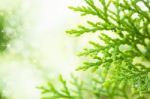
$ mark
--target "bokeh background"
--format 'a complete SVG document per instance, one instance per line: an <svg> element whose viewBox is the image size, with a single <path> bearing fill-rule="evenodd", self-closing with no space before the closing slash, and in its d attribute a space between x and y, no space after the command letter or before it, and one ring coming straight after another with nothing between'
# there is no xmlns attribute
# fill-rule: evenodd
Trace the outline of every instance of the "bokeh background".
<svg viewBox="0 0 150 99"><path fill-rule="evenodd" d="M77 64L81 61L76 57L77 52L81 50L83 46L85 46L89 38L88 36L77 38L70 36L65 33L66 30L85 20L85 19L81 18L78 13L74 13L74 12L68 9L68 6L81 4L83 2L80 0L0 0L0 10L0 14L3 14L1 12L6 12L7 19L5 29L6 32L10 34L8 35L13 38L7 45L7 50L0 54L0 93L1 93L0 97L4 96L7 99L40 99L40 92L37 88L37 86L41 85L49 79L56 78L60 74L64 75L67 79L72 71L73 72Z"/></svg>

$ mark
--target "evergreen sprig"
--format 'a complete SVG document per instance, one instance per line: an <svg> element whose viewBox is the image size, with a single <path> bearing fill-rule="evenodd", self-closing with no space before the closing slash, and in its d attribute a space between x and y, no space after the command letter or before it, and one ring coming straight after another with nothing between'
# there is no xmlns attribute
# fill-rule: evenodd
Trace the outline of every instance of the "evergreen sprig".
<svg viewBox="0 0 150 99"><path fill-rule="evenodd" d="M60 75L58 81L59 79L59 81L61 85L61 86L58 87L57 85L51 82L48 82L47 86L43 86L38 88L41 90L42 90L42 94L44 94L42 97L42 99L83 99L82 92L82 91L84 88L83 89L83 84L81 80L77 79L76 77L72 75L71 77L72 77L71 81L68 81L63 78L62 75ZM68 85L69 83L70 85L70 86Z"/></svg>
<svg viewBox="0 0 150 99"><path fill-rule="evenodd" d="M91 69L95 71L100 71L100 73L94 72L93 75L93 80L89 81L95 85L88 86L86 91L88 91L92 93L94 97L89 99L101 99L105 98L110 99L118 99L119 97L122 99L150 99L150 22L149 24L150 18L150 0L84 0L86 3L86 5L74 7L68 7L74 11L80 12L82 16L91 15L98 18L98 22L94 22L90 20L87 21L87 25L80 25L76 28L68 30L67 33L72 35L79 36L88 33L99 33L98 39L104 42L103 45L97 42L91 41L88 43L94 47L90 48L85 48L79 55L84 57L88 57L91 59L83 61L83 65L78 68L78 70L84 70ZM105 33L106 31L112 33L117 36L113 37L108 33ZM55 91L47 91L50 93L55 93ZM63 97L60 96L54 99L58 99ZM94 77L95 75L99 75L95 78ZM68 99L75 99L73 98L65 98ZM88 99L86 96L84 99ZM81 97L76 99L82 99ZM98 54L102 54L101 56ZM86 82L85 85L86 87ZM47 98L50 99L52 98Z"/></svg>

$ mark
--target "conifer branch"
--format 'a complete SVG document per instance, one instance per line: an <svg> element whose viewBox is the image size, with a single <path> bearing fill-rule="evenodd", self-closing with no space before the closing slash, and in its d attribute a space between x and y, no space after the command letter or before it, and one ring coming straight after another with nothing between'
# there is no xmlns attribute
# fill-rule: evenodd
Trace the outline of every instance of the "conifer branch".
<svg viewBox="0 0 150 99"><path fill-rule="evenodd" d="M86 4L81 6L73 7L68 7L74 11L80 12L82 16L89 15L93 15L93 17L98 17L98 22L94 22L91 20L87 20L87 25L81 25L76 28L71 29L66 32L72 35L79 36L88 33L94 33L99 32L99 41L95 42L91 41L88 43L94 47L90 48L86 48L78 55L82 57L87 57L91 60L85 60L81 66L79 66L77 70L85 70L92 69L93 73L92 78L98 75L94 80L90 80L91 83L91 88L87 87L86 90L92 93L93 97L92 99L106 98L107 99L118 99L119 96L122 99L149 99L146 97L150 97L150 21L149 23L150 17L150 0L99 0L99 4L97 4L96 0L84 0ZM111 31L117 38L110 37L109 33L105 33L105 31ZM90 86L86 83L90 81L88 80L84 82L84 86ZM99 43L97 43L102 41L106 44L103 45ZM134 60L138 58L142 60ZM145 65L145 62L149 63ZM87 99L85 96L83 99ZM141 6L141 4L145 6ZM101 56L98 55L101 54Z"/></svg>

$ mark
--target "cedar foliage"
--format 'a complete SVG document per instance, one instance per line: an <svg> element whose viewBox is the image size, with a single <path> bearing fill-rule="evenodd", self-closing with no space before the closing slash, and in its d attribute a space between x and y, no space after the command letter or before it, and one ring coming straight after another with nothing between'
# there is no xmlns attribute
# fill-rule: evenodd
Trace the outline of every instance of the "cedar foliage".
<svg viewBox="0 0 150 99"><path fill-rule="evenodd" d="M73 81L68 81L64 80L62 76L60 76L59 81L63 87L56 87L52 81L49 82L47 86L39 87L42 91L42 99L150 99L150 22L149 24L150 18L150 0L83 0L87 4L82 6L72 7L68 7L74 11L81 13L81 16L86 16L91 15L99 19L96 23L91 20L87 20L87 25L80 25L73 29L68 30L67 33L75 36L79 36L84 35L88 33L99 33L98 37L100 41L104 41L104 44L98 43L100 42L91 41L88 43L94 47L90 48L86 48L81 52L80 52L79 56L86 57L90 58L90 60L85 60L82 65L76 70L86 70L90 69L96 72L92 72L92 76L88 78L84 78L83 81L80 78L72 77ZM104 33L109 31L117 36L114 37L110 36L109 33Z"/></svg>

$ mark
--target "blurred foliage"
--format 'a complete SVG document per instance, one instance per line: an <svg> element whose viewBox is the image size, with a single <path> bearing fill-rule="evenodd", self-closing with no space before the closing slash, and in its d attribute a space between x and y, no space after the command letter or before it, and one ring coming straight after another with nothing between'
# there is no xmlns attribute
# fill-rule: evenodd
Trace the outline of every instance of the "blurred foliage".
<svg viewBox="0 0 150 99"><path fill-rule="evenodd" d="M8 42L10 41L10 38L7 34L4 29L5 29L6 22L5 18L6 18L5 14L2 12L0 12L0 52L2 52L6 50Z"/></svg>
<svg viewBox="0 0 150 99"><path fill-rule="evenodd" d="M76 12L80 12L82 16L92 15L94 18L98 18L97 22L89 20L87 21L87 25L80 25L76 28L68 30L67 33L77 36L85 35L88 33L96 33L99 35L97 36L98 40L96 41L91 41L88 43L92 46L90 48L86 48L78 55L80 56L88 58L77 70L86 70L90 69L92 72L91 77L83 79L84 89L80 84L80 90L77 91L82 97L73 96L73 90L69 90L69 86L66 85L66 81L61 77L60 83L65 87L56 89L57 86L53 85L49 83L47 88L43 87L41 88L43 92L42 95L45 96L41 99L150 99L150 1L148 0L84 0L86 5L74 7L68 7ZM73 82L76 83L81 78L79 78ZM88 97L90 93L92 97ZM74 86L78 88L77 84ZM112 37L110 33L114 35ZM88 94L82 94L86 92ZM91 80L87 79L91 78ZM85 91L82 93L80 92Z"/></svg>
<svg viewBox="0 0 150 99"><path fill-rule="evenodd" d="M18 0L0 0L1 4L0 2L0 53L1 61L3 61L2 59L6 60L6 57L12 57L10 53L8 55L8 51L11 46L11 42L17 38L18 36L19 38L18 34L21 34L17 31L20 31L18 27L23 25L21 23L22 20L20 16L18 15L20 14L19 11L20 11L18 2L15 2ZM6 86L5 87L3 83L4 79L2 78L3 74L3 67L6 66L2 63L0 63L1 76L0 81L0 99L6 99L6 96L9 99L7 95L3 94L3 90L4 90ZM9 75L9 70L8 73ZM9 67L8 69L10 69ZM9 65L9 62L8 63Z"/></svg>
<svg viewBox="0 0 150 99"><path fill-rule="evenodd" d="M0 99L6 99L1 93L0 94Z"/></svg>
<svg viewBox="0 0 150 99"><path fill-rule="evenodd" d="M2 86L3 84L1 82L0 89L0 99L6 99L6 98L3 93L3 87Z"/></svg>
<svg viewBox="0 0 150 99"><path fill-rule="evenodd" d="M19 37L21 31L20 29L24 30L23 29L23 19L20 14L21 8L18 2L15 0L14 3L15 1L14 6L16 7L11 7L13 4L8 7L10 9L7 9L7 7L5 8L6 7L2 8L4 7L1 8L0 6L0 53L2 53L8 50L7 49L9 46L10 48L10 42L18 37ZM4 6L6 6L5 3L4 2Z"/></svg>

